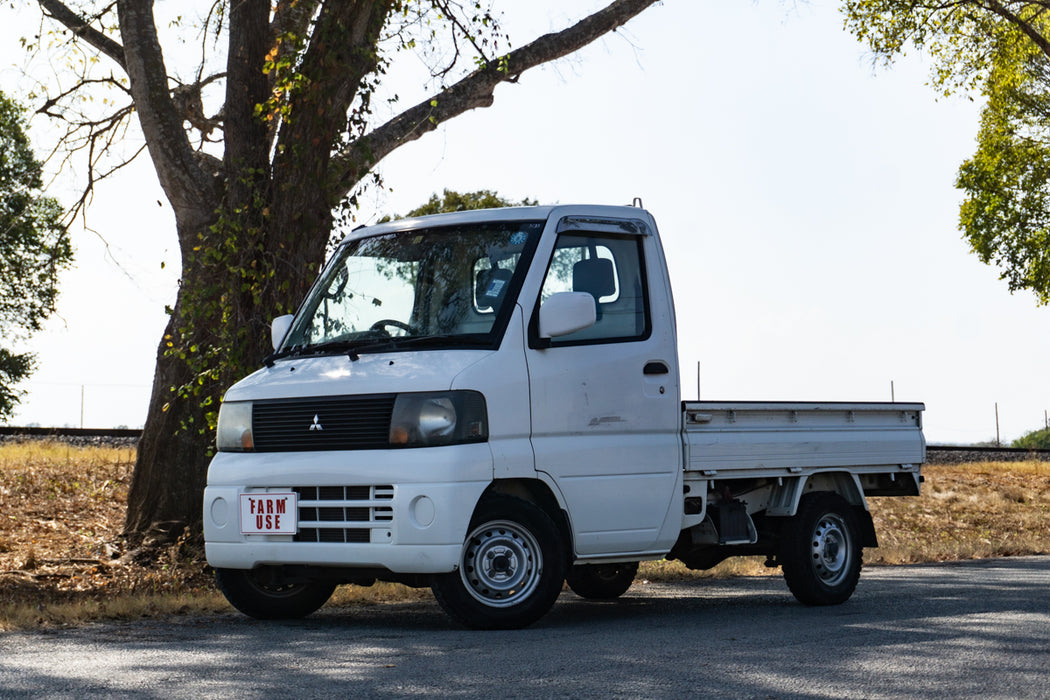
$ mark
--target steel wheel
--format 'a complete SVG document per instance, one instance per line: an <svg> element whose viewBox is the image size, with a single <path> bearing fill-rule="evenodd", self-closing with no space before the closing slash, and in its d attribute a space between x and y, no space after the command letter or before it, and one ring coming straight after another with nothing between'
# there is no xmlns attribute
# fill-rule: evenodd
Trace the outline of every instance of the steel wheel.
<svg viewBox="0 0 1050 700"><path fill-rule="evenodd" d="M538 620L552 607L560 592L565 570L565 545L560 532L551 517L535 504L510 496L494 495L487 497L477 508L464 544L458 570L433 577L432 589L437 600L446 613L465 626L480 629L510 629L524 627Z"/></svg>
<svg viewBox="0 0 1050 700"><path fill-rule="evenodd" d="M849 567L852 550L851 535L848 527L842 517L835 513L827 513L819 520L814 530L811 546L811 563L815 575L827 586L837 586L850 572Z"/></svg>
<svg viewBox="0 0 1050 700"><path fill-rule="evenodd" d="M529 597L538 586L543 568L543 556L538 543L532 533L513 522L502 520L486 523L475 529L467 538L460 574L467 591L479 602L492 607L510 607Z"/></svg>
<svg viewBox="0 0 1050 700"><path fill-rule="evenodd" d="M830 605L842 603L851 596L858 582L862 564L858 519L851 506L839 495L828 492L808 494L801 500L797 514L786 523L781 535L781 549L779 557L787 584L793 595L801 602L808 605Z"/></svg>

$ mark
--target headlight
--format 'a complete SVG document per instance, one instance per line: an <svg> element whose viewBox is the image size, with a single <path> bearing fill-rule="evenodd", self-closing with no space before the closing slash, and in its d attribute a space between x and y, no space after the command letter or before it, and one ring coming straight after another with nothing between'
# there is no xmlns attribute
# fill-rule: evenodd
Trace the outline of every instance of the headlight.
<svg viewBox="0 0 1050 700"><path fill-rule="evenodd" d="M232 451L241 452L253 450L254 446L252 427L252 402L235 402L229 403L223 402L220 407L217 425L217 433L216 442L218 451Z"/></svg>
<svg viewBox="0 0 1050 700"><path fill-rule="evenodd" d="M432 446L484 441L488 439L486 405L483 395L474 391L451 391L447 392L399 394L396 399L391 420L389 439L391 446L412 447Z"/></svg>

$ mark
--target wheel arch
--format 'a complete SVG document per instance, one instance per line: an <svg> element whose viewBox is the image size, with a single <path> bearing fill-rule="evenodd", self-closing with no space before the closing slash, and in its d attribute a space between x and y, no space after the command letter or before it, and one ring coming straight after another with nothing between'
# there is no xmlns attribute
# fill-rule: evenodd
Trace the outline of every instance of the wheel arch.
<svg viewBox="0 0 1050 700"><path fill-rule="evenodd" d="M565 548L571 562L574 553L572 530L569 517L558 496L550 486L540 479L511 478L494 480L486 489L475 507L475 512L488 496L496 494L512 496L533 504L544 510L557 526L563 540Z"/></svg>
<svg viewBox="0 0 1050 700"><path fill-rule="evenodd" d="M796 515L801 498L809 493L822 492L830 492L839 494L852 506L867 510L867 502L858 476L845 471L827 471L782 480L775 488L771 496L767 514L775 516L791 516Z"/></svg>
<svg viewBox="0 0 1050 700"><path fill-rule="evenodd" d="M770 500L771 505L766 514L777 517L790 517L797 513L802 498L808 495L826 492L838 494L850 505L856 514L859 523L861 543L863 547L878 547L877 536L862 485L858 476L846 471L826 471L786 480L774 490Z"/></svg>

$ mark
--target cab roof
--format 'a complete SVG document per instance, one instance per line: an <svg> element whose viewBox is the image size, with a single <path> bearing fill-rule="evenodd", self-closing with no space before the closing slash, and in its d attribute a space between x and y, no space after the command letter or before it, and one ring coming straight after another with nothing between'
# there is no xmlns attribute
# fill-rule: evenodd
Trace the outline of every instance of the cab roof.
<svg viewBox="0 0 1050 700"><path fill-rule="evenodd" d="M551 218L559 218L567 216L588 216L651 220L651 215L644 209L632 206L588 205L548 205L544 206L513 207L471 210L458 212L437 214L403 219L357 228L343 238L343 242L390 232L488 222L521 221L546 221Z"/></svg>

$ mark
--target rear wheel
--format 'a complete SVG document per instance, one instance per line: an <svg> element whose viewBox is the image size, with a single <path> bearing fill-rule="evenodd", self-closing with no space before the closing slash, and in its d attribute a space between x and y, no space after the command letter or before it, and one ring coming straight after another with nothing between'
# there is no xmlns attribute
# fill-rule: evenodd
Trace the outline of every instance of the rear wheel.
<svg viewBox="0 0 1050 700"><path fill-rule="evenodd" d="M479 507L472 521L461 555L458 571L436 576L431 584L434 595L445 612L465 626L477 629L513 629L527 626L546 614L556 601L563 580L566 555L563 541L553 520L538 506L514 497L498 495L487 498Z"/></svg>
<svg viewBox="0 0 1050 700"><path fill-rule="evenodd" d="M251 570L229 569L215 569L218 586L228 601L242 613L258 619L288 619L305 617L323 606L335 589L336 584L322 581L287 579L281 576L280 570L272 567L263 567Z"/></svg>
<svg viewBox="0 0 1050 700"><path fill-rule="evenodd" d="M583 598L598 600L609 600L617 598L624 594L630 587L638 571L638 563L633 561L628 563L602 564L593 565L581 564L570 567L566 577L566 582L572 591Z"/></svg>
<svg viewBox="0 0 1050 700"><path fill-rule="evenodd" d="M781 560L785 579L790 590L799 601L807 605L831 605L843 603L851 596L858 582L862 564L862 550L860 541L858 520L852 508L841 496L831 493L817 493L805 496L800 503L798 513L790 521L782 535Z"/></svg>

